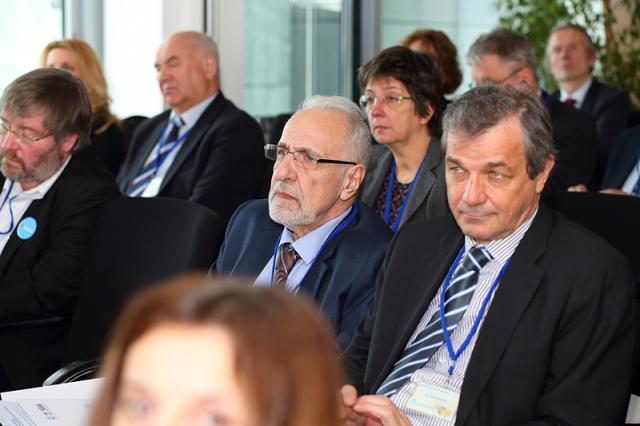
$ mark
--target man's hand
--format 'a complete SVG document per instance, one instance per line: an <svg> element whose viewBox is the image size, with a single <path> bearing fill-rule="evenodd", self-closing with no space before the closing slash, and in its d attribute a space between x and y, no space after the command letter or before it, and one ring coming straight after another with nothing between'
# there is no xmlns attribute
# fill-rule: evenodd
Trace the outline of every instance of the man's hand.
<svg viewBox="0 0 640 426"><path fill-rule="evenodd" d="M616 188L607 188L609 189L604 189L598 192L605 194L620 195L631 196L632 194L621 190Z"/></svg>
<svg viewBox="0 0 640 426"><path fill-rule="evenodd" d="M344 416L347 426L411 426L409 419L398 409L388 397L377 395L366 395L358 397L355 388L349 385L344 385L341 390L342 398L345 411Z"/></svg>
<svg viewBox="0 0 640 426"><path fill-rule="evenodd" d="M571 186L567 189L567 191L572 192L587 192L588 190L587 186L583 184L577 184L579 185Z"/></svg>

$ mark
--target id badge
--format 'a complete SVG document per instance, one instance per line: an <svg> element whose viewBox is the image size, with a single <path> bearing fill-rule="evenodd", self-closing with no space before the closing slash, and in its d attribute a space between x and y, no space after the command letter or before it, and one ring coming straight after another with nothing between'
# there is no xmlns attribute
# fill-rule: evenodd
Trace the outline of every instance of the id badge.
<svg viewBox="0 0 640 426"><path fill-rule="evenodd" d="M158 192L159 192L163 177L154 177L149 183L141 195L141 197L153 197L157 196Z"/></svg>
<svg viewBox="0 0 640 426"><path fill-rule="evenodd" d="M445 387L422 383L418 383L413 394L408 402L407 407L418 412L430 415L436 418L450 421L454 419L458 407L460 392Z"/></svg>

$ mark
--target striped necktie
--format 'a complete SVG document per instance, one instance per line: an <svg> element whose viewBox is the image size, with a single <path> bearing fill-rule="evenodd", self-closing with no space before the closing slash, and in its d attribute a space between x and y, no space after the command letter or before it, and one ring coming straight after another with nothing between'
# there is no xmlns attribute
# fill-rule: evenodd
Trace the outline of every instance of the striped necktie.
<svg viewBox="0 0 640 426"><path fill-rule="evenodd" d="M148 159L136 177L132 180L127 189L128 196L133 197L137 197L141 195L155 176L164 160L174 149L177 145L179 140L178 138L180 129L184 124L182 119L176 115L171 121L171 128L166 138L159 141L158 145L153 149L153 153Z"/></svg>
<svg viewBox="0 0 640 426"><path fill-rule="evenodd" d="M440 316L440 309L438 308L422 331L418 334L413 342L406 347L400 358L394 365L391 372L384 381L376 393L390 397L397 392L416 370L423 366L444 342L444 338ZM464 314L470 302L477 283L480 269L494 257L482 246L474 246L468 252L461 267L453 275L446 291L444 300L445 320L448 332L451 334Z"/></svg>
<svg viewBox="0 0 640 426"><path fill-rule="evenodd" d="M282 244L279 249L279 255L276 262L275 268L275 272L272 284L273 287L279 287L286 288L286 284L288 276L298 260L300 259L300 256L290 242Z"/></svg>

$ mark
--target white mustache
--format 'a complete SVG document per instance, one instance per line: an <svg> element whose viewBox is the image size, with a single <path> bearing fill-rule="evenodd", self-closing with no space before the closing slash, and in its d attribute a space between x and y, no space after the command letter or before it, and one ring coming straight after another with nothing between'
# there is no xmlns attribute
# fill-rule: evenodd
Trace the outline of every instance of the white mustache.
<svg viewBox="0 0 640 426"><path fill-rule="evenodd" d="M269 198L271 201L274 197L276 192L285 192L293 197L298 201L301 198L297 188L294 186L286 182L281 180L282 181L276 181L272 187L270 191Z"/></svg>

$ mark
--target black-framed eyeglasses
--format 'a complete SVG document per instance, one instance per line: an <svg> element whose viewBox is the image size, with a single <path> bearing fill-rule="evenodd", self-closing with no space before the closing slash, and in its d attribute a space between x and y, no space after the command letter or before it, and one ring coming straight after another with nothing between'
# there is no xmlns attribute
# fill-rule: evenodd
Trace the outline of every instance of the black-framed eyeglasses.
<svg viewBox="0 0 640 426"><path fill-rule="evenodd" d="M0 120L0 138L4 140L5 137L10 133L14 135L21 144L29 145L35 143L48 137L53 135L50 133L43 135L37 135L32 132L28 130L24 131L19 131L12 129L10 125L4 120Z"/></svg>
<svg viewBox="0 0 640 426"><path fill-rule="evenodd" d="M265 157L273 161L277 164L281 163L285 158L287 154L292 155L294 164L305 169L316 169L319 163L356 165L356 162L330 159L318 158L304 150L290 152L287 148L273 144L266 144L264 147Z"/></svg>
<svg viewBox="0 0 640 426"><path fill-rule="evenodd" d="M486 78L477 83L472 82L469 84L469 88L473 88L478 86L495 85L502 85L508 80L521 71L526 67L523 66L518 68L517 68L505 77L501 79L497 80L489 79L491 78Z"/></svg>
<svg viewBox="0 0 640 426"><path fill-rule="evenodd" d="M373 108L376 102L380 102L386 106L396 107L405 100L413 100L412 96L384 96L379 98L375 96L369 95L362 95L359 99L359 103L362 108L367 110Z"/></svg>

